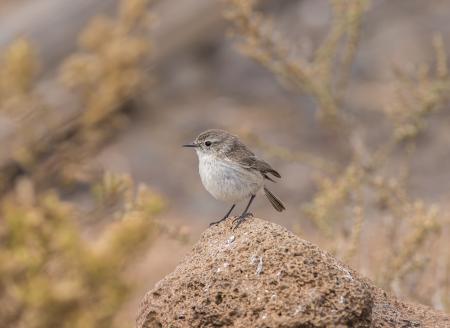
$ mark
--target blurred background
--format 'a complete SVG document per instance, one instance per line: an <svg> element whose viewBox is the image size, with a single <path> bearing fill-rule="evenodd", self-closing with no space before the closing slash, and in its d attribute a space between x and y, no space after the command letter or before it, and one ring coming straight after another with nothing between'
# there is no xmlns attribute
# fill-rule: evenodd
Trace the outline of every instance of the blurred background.
<svg viewBox="0 0 450 328"><path fill-rule="evenodd" d="M450 1L322 0L183 0L75 0L2 0L0 10L0 327L132 327L140 298L175 267L211 222L221 218L229 206L213 199L201 186L195 152L180 147L208 128L222 128L240 136L256 154L270 163L284 177L270 189L286 204L286 212L276 213L265 197L257 197L252 209L255 216L283 225L305 239L314 242L400 298L450 312L450 133L448 53L450 46Z"/></svg>

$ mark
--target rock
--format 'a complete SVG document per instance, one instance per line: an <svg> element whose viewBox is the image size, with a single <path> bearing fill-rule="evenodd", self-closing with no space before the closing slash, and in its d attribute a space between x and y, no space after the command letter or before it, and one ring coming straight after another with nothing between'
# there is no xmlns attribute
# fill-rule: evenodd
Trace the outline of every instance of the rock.
<svg viewBox="0 0 450 328"><path fill-rule="evenodd" d="M157 284L154 289L148 292L142 302L137 321L137 328L170 327L363 327L450 327L450 318L444 314L435 312L424 306L413 305L401 302L374 286L366 279L314 245L301 239L281 226L258 219L249 219L235 231L231 230L231 219L205 231L189 255L176 269Z"/></svg>

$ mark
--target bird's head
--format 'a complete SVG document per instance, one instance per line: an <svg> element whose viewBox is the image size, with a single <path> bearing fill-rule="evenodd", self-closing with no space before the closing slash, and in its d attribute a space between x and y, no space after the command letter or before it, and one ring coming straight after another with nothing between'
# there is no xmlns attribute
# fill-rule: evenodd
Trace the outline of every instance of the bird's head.
<svg viewBox="0 0 450 328"><path fill-rule="evenodd" d="M198 155L215 155L219 156L225 153L232 148L235 143L236 143L237 137L223 130L216 129L212 129L203 132L190 144L183 145L183 147L190 147L195 148Z"/></svg>

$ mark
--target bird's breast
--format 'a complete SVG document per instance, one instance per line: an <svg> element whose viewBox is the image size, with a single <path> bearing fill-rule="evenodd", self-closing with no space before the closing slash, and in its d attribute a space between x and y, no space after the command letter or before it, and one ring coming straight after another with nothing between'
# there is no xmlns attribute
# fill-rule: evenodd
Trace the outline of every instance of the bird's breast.
<svg viewBox="0 0 450 328"><path fill-rule="evenodd" d="M203 184L207 191L213 195L216 199L233 203L238 202L256 193L263 185L263 177L260 172L253 170L249 170L239 165L228 160L224 160L211 155L199 154L199 173Z"/></svg>

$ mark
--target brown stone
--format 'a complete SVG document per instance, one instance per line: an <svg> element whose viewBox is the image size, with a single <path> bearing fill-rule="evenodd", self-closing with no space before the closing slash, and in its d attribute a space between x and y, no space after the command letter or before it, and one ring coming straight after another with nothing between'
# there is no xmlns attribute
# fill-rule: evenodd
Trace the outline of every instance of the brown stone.
<svg viewBox="0 0 450 328"><path fill-rule="evenodd" d="M376 287L357 273L314 245L301 239L281 226L258 219L249 219L235 231L231 230L231 220L206 230L191 252L176 269L157 284L144 298L137 321L137 328L164 327L355 327L450 327L450 317L436 312L424 306L407 304L399 301Z"/></svg>

